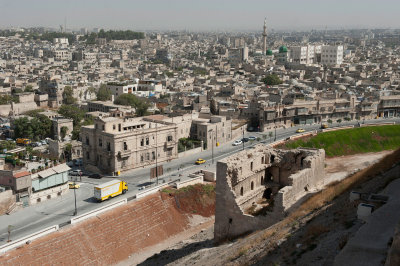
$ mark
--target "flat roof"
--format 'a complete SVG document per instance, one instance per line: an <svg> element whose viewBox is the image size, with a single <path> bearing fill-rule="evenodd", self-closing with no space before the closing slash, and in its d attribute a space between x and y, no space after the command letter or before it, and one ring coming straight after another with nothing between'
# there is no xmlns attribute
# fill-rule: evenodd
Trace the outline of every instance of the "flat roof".
<svg viewBox="0 0 400 266"><path fill-rule="evenodd" d="M108 186L116 184L121 182L121 180L116 180L118 179L110 181L109 181L99 185L95 186L95 188L104 188Z"/></svg>

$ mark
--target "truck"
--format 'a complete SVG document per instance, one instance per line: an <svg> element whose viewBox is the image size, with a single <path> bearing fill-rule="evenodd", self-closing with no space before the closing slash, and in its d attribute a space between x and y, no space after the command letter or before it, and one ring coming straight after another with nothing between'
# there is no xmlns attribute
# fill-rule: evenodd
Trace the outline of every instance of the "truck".
<svg viewBox="0 0 400 266"><path fill-rule="evenodd" d="M126 182L119 180L114 180L98 185L94 187L94 198L98 201L100 202L111 198L117 196L121 194L125 194L128 190L128 186Z"/></svg>

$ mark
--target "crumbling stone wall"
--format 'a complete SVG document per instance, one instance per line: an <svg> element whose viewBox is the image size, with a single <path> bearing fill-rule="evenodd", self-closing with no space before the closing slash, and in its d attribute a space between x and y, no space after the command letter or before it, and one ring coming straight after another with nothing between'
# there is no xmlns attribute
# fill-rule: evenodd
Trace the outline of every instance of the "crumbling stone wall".
<svg viewBox="0 0 400 266"><path fill-rule="evenodd" d="M216 210L215 219L215 241L220 242L226 239L230 239L257 230L269 227L284 217L291 207L311 190L319 187L325 176L324 168L325 160L325 151L314 149L299 149L287 151L270 148L264 145L258 145L253 149L240 152L217 162Z"/></svg>

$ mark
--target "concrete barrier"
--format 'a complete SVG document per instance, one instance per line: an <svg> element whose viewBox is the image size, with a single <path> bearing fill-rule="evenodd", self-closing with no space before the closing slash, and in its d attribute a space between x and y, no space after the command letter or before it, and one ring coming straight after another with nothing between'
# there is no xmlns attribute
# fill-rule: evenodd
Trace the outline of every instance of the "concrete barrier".
<svg viewBox="0 0 400 266"><path fill-rule="evenodd" d="M322 129L322 132L326 132L340 130L345 129L354 128L354 125L349 125L351 126L346 126L336 127L332 128Z"/></svg>
<svg viewBox="0 0 400 266"><path fill-rule="evenodd" d="M157 192L161 189L170 185L170 183L164 183L166 184L162 184L149 189L145 191L139 192L136 194L136 197L137 199L140 198L153 194Z"/></svg>
<svg viewBox="0 0 400 266"><path fill-rule="evenodd" d="M197 147L199 148L195 148L193 149L187 150L183 152L178 153L178 158L180 158L195 154L199 153L203 151L202 148L203 147Z"/></svg>
<svg viewBox="0 0 400 266"><path fill-rule="evenodd" d="M378 123L364 124L360 124L360 127L364 127L375 126L392 125L394 125L397 123L393 122L385 122L383 123Z"/></svg>
<svg viewBox="0 0 400 266"><path fill-rule="evenodd" d="M215 182L216 180L216 173L214 172L203 170L200 171L203 173L203 178L204 176L203 180L211 182Z"/></svg>
<svg viewBox="0 0 400 266"><path fill-rule="evenodd" d="M53 225L55 226L48 227L44 229L19 239L8 243L4 245L0 246L0 254L8 251L12 249L16 248L25 244L29 241L30 242L36 239L56 231L58 231L59 227L58 225Z"/></svg>
<svg viewBox="0 0 400 266"><path fill-rule="evenodd" d="M300 134L293 135L288 138L291 140L295 140L303 137L315 135L317 134L317 133L316 129L315 131L307 132Z"/></svg>
<svg viewBox="0 0 400 266"><path fill-rule="evenodd" d="M202 184L203 182L203 176L201 175L198 176L191 179L180 182L177 182L176 184L176 188L178 189L191 185L200 184L198 183Z"/></svg>
<svg viewBox="0 0 400 266"><path fill-rule="evenodd" d="M123 199L118 201L117 201L102 207L98 208L94 210L81 215L75 217L71 219L71 224L77 223L87 219L103 212L110 210L114 208L122 205L127 203L127 199Z"/></svg>

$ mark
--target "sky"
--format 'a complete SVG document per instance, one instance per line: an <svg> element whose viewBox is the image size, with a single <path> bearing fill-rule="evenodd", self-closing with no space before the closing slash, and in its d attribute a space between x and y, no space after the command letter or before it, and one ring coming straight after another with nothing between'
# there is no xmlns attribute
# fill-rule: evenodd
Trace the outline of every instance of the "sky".
<svg viewBox="0 0 400 266"><path fill-rule="evenodd" d="M319 29L366 28L400 28L400 0L281 0L277 1L263 0L62 0L0 0L0 28L17 27L35 27L40 26L57 28L67 20L67 29L92 28L145 30L189 30L193 31L238 30L262 30L263 20L267 18L268 29L285 30Z"/></svg>

